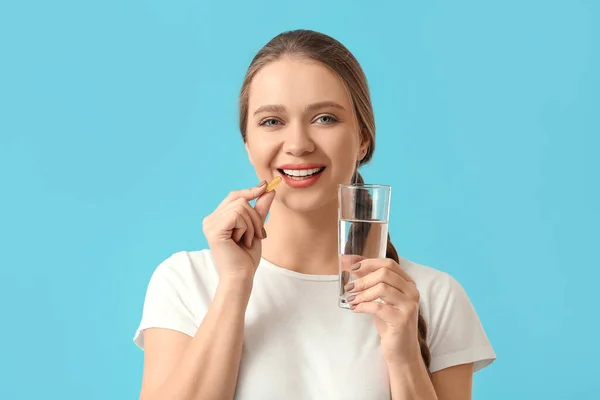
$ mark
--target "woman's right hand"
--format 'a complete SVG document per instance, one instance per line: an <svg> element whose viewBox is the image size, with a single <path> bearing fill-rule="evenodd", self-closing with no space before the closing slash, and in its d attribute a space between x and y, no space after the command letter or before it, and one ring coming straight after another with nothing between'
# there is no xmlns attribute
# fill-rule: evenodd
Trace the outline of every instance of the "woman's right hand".
<svg viewBox="0 0 600 400"><path fill-rule="evenodd" d="M220 281L235 280L252 280L261 258L262 248L262 240L267 236L263 226L276 193L274 191L266 193L267 181L253 188L231 192L221 203L214 212L205 218L203 222L203 230L216 263L219 270ZM253 208L249 203L249 201L258 198Z"/></svg>

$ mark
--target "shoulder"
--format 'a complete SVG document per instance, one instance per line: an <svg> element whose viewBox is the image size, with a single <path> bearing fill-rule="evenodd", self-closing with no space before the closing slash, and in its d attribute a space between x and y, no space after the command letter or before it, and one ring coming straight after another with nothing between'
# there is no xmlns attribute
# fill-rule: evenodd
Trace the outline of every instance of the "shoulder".
<svg viewBox="0 0 600 400"><path fill-rule="evenodd" d="M451 290L455 290L458 283L450 274L429 266L423 265L401 257L399 264L415 282L420 293L422 301L429 303Z"/></svg>
<svg viewBox="0 0 600 400"><path fill-rule="evenodd" d="M401 258L400 265L415 282L420 294L421 306L424 316L434 326L440 323L442 319L449 318L451 315L455 317L461 314L471 314L475 315L474 309L463 286L450 274L441 270L414 262L407 259Z"/></svg>
<svg viewBox="0 0 600 400"><path fill-rule="evenodd" d="M146 328L164 328L178 331L193 337L210 303L218 282L218 275L216 267L209 250L200 251L182 251L174 253L162 261L154 270L149 281L144 302L141 321L134 337L134 341L140 348L144 348L143 339L143 333Z"/></svg>
<svg viewBox="0 0 600 400"><path fill-rule="evenodd" d="M146 301L152 298L164 301L168 299L191 303L196 302L200 298L207 301L214 295L219 279L216 265L209 250L200 250L198 251L181 251L174 253L162 261L155 269L152 274L148 285Z"/></svg>
<svg viewBox="0 0 600 400"><path fill-rule="evenodd" d="M476 371L490 364L496 356L473 304L461 284L452 276L448 273L401 258L400 265L415 282L420 294L421 312L427 324L427 340L432 356L431 373L454 365L473 362Z"/></svg>
<svg viewBox="0 0 600 400"><path fill-rule="evenodd" d="M196 251L180 251L172 254L161 262L155 269L151 279L163 279L175 283L179 282L187 284L191 283L195 281L210 282L218 278L218 274L216 266L209 250L204 249Z"/></svg>

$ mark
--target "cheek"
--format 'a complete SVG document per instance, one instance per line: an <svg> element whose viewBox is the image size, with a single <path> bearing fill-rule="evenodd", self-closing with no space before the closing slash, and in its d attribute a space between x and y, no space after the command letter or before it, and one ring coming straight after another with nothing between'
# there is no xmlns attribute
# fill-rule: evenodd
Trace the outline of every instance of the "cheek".
<svg viewBox="0 0 600 400"><path fill-rule="evenodd" d="M345 175L348 173L352 174L356 168L357 158L357 153L359 145L358 140L354 138L355 134L349 130L344 130L335 135L331 135L327 141L322 144L328 149L324 150L327 152L331 160L336 173Z"/></svg>
<svg viewBox="0 0 600 400"><path fill-rule="evenodd" d="M257 170L269 169L272 162L274 158L277 153L278 146L274 143L270 143L264 140L258 140L249 138L247 147L249 154L252 163Z"/></svg>

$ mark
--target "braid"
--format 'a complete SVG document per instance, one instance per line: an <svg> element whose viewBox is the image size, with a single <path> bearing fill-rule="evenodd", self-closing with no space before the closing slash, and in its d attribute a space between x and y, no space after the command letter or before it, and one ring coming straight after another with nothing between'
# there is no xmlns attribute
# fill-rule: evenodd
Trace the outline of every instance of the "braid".
<svg viewBox="0 0 600 400"><path fill-rule="evenodd" d="M422 357L427 367L429 368L431 360L431 356L430 351L428 345L426 341L427 335L427 325L419 310L418 319L418 339L420 347ZM386 253L386 257L392 259L397 262L399 262L399 256L394 246L391 241L389 233L388 235Z"/></svg>
<svg viewBox="0 0 600 400"><path fill-rule="evenodd" d="M352 224L346 246L346 254L350 253L353 247L354 252L363 248L365 240L368 236L369 225L365 224ZM418 317L418 337L422 358L428 369L431 361L430 351L426 341L427 335L427 325L420 311ZM366 190L358 192L356 201L357 207L355 211L356 218L360 220L365 220L369 218L371 214L372 204L372 200ZM386 251L386 258L392 259L398 263L400 262L398 253L392 243L388 232ZM363 185L364 181L360 174L356 172L352 181L357 185Z"/></svg>

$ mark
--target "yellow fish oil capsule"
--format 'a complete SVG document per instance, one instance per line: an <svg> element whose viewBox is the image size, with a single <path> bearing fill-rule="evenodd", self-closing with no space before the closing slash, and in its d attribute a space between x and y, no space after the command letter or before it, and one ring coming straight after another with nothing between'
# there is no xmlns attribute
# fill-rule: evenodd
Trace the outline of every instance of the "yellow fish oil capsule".
<svg viewBox="0 0 600 400"><path fill-rule="evenodd" d="M278 176L274 178L267 186L265 193L267 193L273 190L282 180L281 176Z"/></svg>

